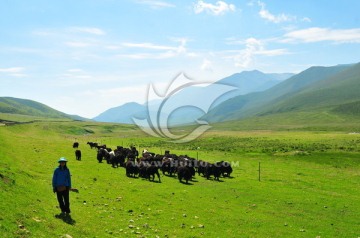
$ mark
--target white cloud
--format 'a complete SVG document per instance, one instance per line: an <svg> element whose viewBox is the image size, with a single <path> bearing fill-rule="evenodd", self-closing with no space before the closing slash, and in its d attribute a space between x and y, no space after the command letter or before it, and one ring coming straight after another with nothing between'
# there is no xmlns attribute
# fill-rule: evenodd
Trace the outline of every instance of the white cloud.
<svg viewBox="0 0 360 238"><path fill-rule="evenodd" d="M261 40L254 38L249 38L244 41L238 40L234 38L228 38L228 45L243 45L246 47L242 50L228 51L226 56L224 58L233 60L236 67L244 68L248 68L253 62L256 56L264 56L269 57L283 55L290 54L287 49L266 49L266 42L273 41L273 39L269 40Z"/></svg>
<svg viewBox="0 0 360 238"><path fill-rule="evenodd" d="M234 4L229 4L223 1L217 1L216 4L207 3L204 1L200 0L195 4L194 8L194 12L197 14L204 12L206 12L215 15L222 15L226 13L227 12L232 12L236 11L236 8Z"/></svg>
<svg viewBox="0 0 360 238"><path fill-rule="evenodd" d="M346 29L338 29L320 28L315 27L299 30L289 32L284 35L284 39L280 41L284 43L295 42L303 42L308 43L315 42L328 41L332 41L336 43L360 43L360 28Z"/></svg>
<svg viewBox="0 0 360 238"><path fill-rule="evenodd" d="M78 82L74 82L74 80L78 79L79 80L83 80L90 79L94 78L90 75L84 74L76 74L70 73L66 73L62 75L64 76L63 77L71 79L72 83L75 84L79 84ZM83 84L85 84L89 82L87 81L88 82L83 82Z"/></svg>
<svg viewBox="0 0 360 238"><path fill-rule="evenodd" d="M55 78L57 79L54 83L55 88L56 87L82 86L85 85L89 86L100 83L115 83L119 81L121 81L121 76L114 74L98 73L75 68L73 69L69 69L62 73L57 75Z"/></svg>
<svg viewBox="0 0 360 238"><path fill-rule="evenodd" d="M9 68L0 68L0 73L3 73L13 77L26 77L27 75L22 72L26 69L22 67L11 67Z"/></svg>
<svg viewBox="0 0 360 238"><path fill-rule="evenodd" d="M213 65L211 61L207 59L204 59L202 64L200 68L202 69L200 70L208 71L212 71L213 69Z"/></svg>
<svg viewBox="0 0 360 238"><path fill-rule="evenodd" d="M105 45L104 48L108 50L119 50L123 48L123 47L118 45L112 44L114 45Z"/></svg>
<svg viewBox="0 0 360 238"><path fill-rule="evenodd" d="M96 35L105 35L106 33L102 29L91 27L72 27L71 26L70 31L75 32L82 33L86 33Z"/></svg>
<svg viewBox="0 0 360 238"><path fill-rule="evenodd" d="M266 8L266 4L260 1L258 1L258 4L261 8L259 12L260 17L268 21L275 23L285 22L292 21L296 20L296 16L287 15L283 13L282 14L274 15L267 10Z"/></svg>
<svg viewBox="0 0 360 238"><path fill-rule="evenodd" d="M122 44L123 47L132 48L137 48L144 51L142 52L134 52L129 54L123 53L125 54L117 54L118 57L134 59L164 59L171 58L182 55L189 57L193 57L197 55L192 52L188 52L186 46L188 39L184 38L173 38L171 41L178 42L178 46L174 46L160 45L149 43L133 43L127 42ZM149 50L153 51L150 53L147 51Z"/></svg>
<svg viewBox="0 0 360 238"><path fill-rule="evenodd" d="M163 53L152 54L148 53L142 53L124 54L119 54L116 56L122 58L135 59L166 59L174 57L178 55L173 52L165 52Z"/></svg>
<svg viewBox="0 0 360 238"><path fill-rule="evenodd" d="M67 72L72 73L84 72L84 70L77 68L73 68L75 69L71 69L67 70Z"/></svg>
<svg viewBox="0 0 360 238"><path fill-rule="evenodd" d="M178 48L176 47L167 46L161 45L155 45L151 43L125 43L121 44L125 47L136 48L150 49L155 50L175 50Z"/></svg>
<svg viewBox="0 0 360 238"><path fill-rule="evenodd" d="M287 49L276 49L272 50L260 50L254 53L257 55L272 56L276 56L290 54Z"/></svg>
<svg viewBox="0 0 360 238"><path fill-rule="evenodd" d="M146 90L146 85L137 85L139 86L121 87L117 88L101 89L97 90L96 95L100 96L102 98L111 98L115 99L122 100L123 97L134 98L134 94L135 95L139 94L139 92L145 92Z"/></svg>
<svg viewBox="0 0 360 238"><path fill-rule="evenodd" d="M98 35L96 36L106 35L106 32L103 30L99 28L93 27L66 27L68 28L56 29L38 29L33 31L32 33L35 35L46 37L54 36L57 37L61 34L65 34L66 32L67 36L69 33L73 34L84 33L92 35Z"/></svg>
<svg viewBox="0 0 360 238"><path fill-rule="evenodd" d="M175 7L175 5L164 1L148 0L137 0L136 2L140 4L148 5L149 6L154 9L159 9L164 8Z"/></svg>
<svg viewBox="0 0 360 238"><path fill-rule="evenodd" d="M264 49L263 43L261 41L254 38L249 38L245 41L245 46L247 47L234 57L235 65L237 67L245 68L249 66L252 61L255 54L255 53Z"/></svg>
<svg viewBox="0 0 360 238"><path fill-rule="evenodd" d="M7 73L19 73L23 71L25 69L22 67L12 67L8 68L0 68L0 72Z"/></svg>
<svg viewBox="0 0 360 238"><path fill-rule="evenodd" d="M77 41L68 41L70 42L65 42L65 46L66 45L70 47L79 48L83 48L91 46L93 46L93 44L85 42Z"/></svg>
<svg viewBox="0 0 360 238"><path fill-rule="evenodd" d="M304 17L300 20L303 22L309 22L310 24L311 20L311 19L307 17Z"/></svg>

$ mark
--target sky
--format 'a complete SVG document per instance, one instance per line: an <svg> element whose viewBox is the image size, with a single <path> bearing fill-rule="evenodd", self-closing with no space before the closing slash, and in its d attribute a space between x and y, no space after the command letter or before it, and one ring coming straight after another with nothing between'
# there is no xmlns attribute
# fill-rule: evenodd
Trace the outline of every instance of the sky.
<svg viewBox="0 0 360 238"><path fill-rule="evenodd" d="M59 1L37 0L0 0L0 97L7 96L34 100L66 113L92 118L109 109L130 102L146 103L149 85L153 84L160 94L165 91L170 82L181 73L195 81L213 82L242 71L259 70L265 73L298 73L312 66L329 66L360 62L360 0L288 0L229 0L221 1L177 0L173 1L161 0L63 0Z"/></svg>

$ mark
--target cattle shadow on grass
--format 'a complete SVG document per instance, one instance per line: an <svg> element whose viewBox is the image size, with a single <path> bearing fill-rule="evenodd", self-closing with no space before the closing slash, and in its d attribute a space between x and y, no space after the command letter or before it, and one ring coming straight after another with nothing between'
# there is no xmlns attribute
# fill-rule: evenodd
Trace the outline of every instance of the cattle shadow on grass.
<svg viewBox="0 0 360 238"><path fill-rule="evenodd" d="M65 214L67 215L61 214L55 215L56 218L63 220L63 222L64 222L70 225L75 225L76 223L77 222L73 219L72 218L70 214Z"/></svg>
<svg viewBox="0 0 360 238"><path fill-rule="evenodd" d="M144 177L138 177L143 181L145 181L155 183L161 183L161 179L159 182L159 179L154 179L154 180Z"/></svg>
<svg viewBox="0 0 360 238"><path fill-rule="evenodd" d="M162 174L163 176L171 178L176 178L178 177L174 174L170 175L171 174Z"/></svg>
<svg viewBox="0 0 360 238"><path fill-rule="evenodd" d="M208 180L216 182L224 182L226 181L219 179L219 180L212 178L208 178L210 179L206 179Z"/></svg>
<svg viewBox="0 0 360 238"><path fill-rule="evenodd" d="M189 181L187 184L185 181L181 181L180 183L184 185L190 186L193 185L195 185Z"/></svg>
<svg viewBox="0 0 360 238"><path fill-rule="evenodd" d="M154 183L161 183L161 181L155 180L147 180Z"/></svg>

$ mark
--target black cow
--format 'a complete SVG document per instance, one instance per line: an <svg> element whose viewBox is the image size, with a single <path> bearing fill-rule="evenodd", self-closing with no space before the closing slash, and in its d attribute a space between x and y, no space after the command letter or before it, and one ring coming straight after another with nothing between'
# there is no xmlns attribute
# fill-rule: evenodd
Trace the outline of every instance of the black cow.
<svg viewBox="0 0 360 238"><path fill-rule="evenodd" d="M176 173L177 163L177 161L173 158L164 158L162 162L161 170L164 176L166 172L167 173L170 177L174 174Z"/></svg>
<svg viewBox="0 0 360 238"><path fill-rule="evenodd" d="M216 165L217 166L221 167L220 168L221 175L224 177L230 177L232 172L233 172L233 170L231 166L231 163L230 162L222 161L221 162L217 162Z"/></svg>
<svg viewBox="0 0 360 238"><path fill-rule="evenodd" d="M121 148L117 147L118 148L114 150L114 156L111 156L110 158L112 166L113 167L125 167L125 162L126 154L124 152L122 146Z"/></svg>
<svg viewBox="0 0 360 238"><path fill-rule="evenodd" d="M146 178L147 178L147 174L146 172L148 165L149 164L145 161L140 161L139 164L139 177Z"/></svg>
<svg viewBox="0 0 360 238"><path fill-rule="evenodd" d="M197 170L199 177L200 175L205 176L206 172L206 168L208 165L210 163L202 160L198 160L200 161L197 161Z"/></svg>
<svg viewBox="0 0 360 238"><path fill-rule="evenodd" d="M214 175L214 180L220 181L219 180L219 178L221 174L221 167L216 164L214 164L208 163L206 167L205 168L205 177L208 179L210 179L210 176Z"/></svg>
<svg viewBox="0 0 360 238"><path fill-rule="evenodd" d="M76 160L82 161L81 160L81 150L76 150L75 153Z"/></svg>
<svg viewBox="0 0 360 238"><path fill-rule="evenodd" d="M94 146L98 149L96 150L105 149L108 147L105 145L105 144L103 145L98 145Z"/></svg>
<svg viewBox="0 0 360 238"><path fill-rule="evenodd" d="M139 173L139 168L137 164L135 163L137 162L132 161L128 160L130 161L127 161L125 165L126 171L126 176L131 177L136 177Z"/></svg>
<svg viewBox="0 0 360 238"><path fill-rule="evenodd" d="M179 166L177 169L178 178L181 183L182 183L182 179L185 179L187 185L188 183L188 181L192 179L192 172L189 166Z"/></svg>
<svg viewBox="0 0 360 238"><path fill-rule="evenodd" d="M151 158L155 157L156 154L152 152L147 151L145 148L142 153L142 155L143 157L149 159L147 158Z"/></svg>
<svg viewBox="0 0 360 238"><path fill-rule="evenodd" d="M74 142L73 144L73 148L78 148L79 147L79 143L78 142Z"/></svg>
<svg viewBox="0 0 360 238"><path fill-rule="evenodd" d="M105 157L106 153L105 155L105 149L101 148L97 151L97 159L99 163L102 163L102 161Z"/></svg>
<svg viewBox="0 0 360 238"><path fill-rule="evenodd" d="M87 142L87 144L89 144L91 149L93 149L95 146L95 149L98 145L98 143L94 142Z"/></svg>
<svg viewBox="0 0 360 238"><path fill-rule="evenodd" d="M157 166L155 162L152 162L146 169L146 176L150 181L151 179L150 177L152 176L152 181L154 181L155 177L156 174L159 180L159 182L161 182L160 175L158 171L159 168Z"/></svg>
<svg viewBox="0 0 360 238"><path fill-rule="evenodd" d="M136 157L134 158L138 158L139 154L139 153L135 146L131 146L131 148L130 148L133 155L134 156Z"/></svg>

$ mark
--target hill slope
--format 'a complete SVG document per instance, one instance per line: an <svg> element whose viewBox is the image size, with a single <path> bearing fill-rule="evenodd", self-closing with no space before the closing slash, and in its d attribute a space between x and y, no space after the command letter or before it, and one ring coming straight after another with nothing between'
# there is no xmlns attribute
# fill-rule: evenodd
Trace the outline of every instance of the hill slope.
<svg viewBox="0 0 360 238"><path fill-rule="evenodd" d="M281 106L276 109L276 105L286 104L289 108L293 108L292 103L290 99L302 92L321 86L321 82L327 84L333 80L338 81L335 76L341 72L356 66L350 65L338 65L340 66L326 67L312 67L284 81L269 89L262 92L252 93L232 98L222 103L209 112L204 118L208 121L215 122L234 120L259 115L264 115L269 113L282 112L287 110L280 110ZM308 103L315 103L316 99L315 98ZM343 83L339 82L337 83L341 84Z"/></svg>
<svg viewBox="0 0 360 238"><path fill-rule="evenodd" d="M333 108L339 112L356 115L360 115L358 108L360 104L360 63L352 67L340 72L337 74L324 80L318 82L293 95L285 100L281 100L277 102L273 102L272 106L262 110L266 113L285 112L298 110L302 110L314 108L327 107Z"/></svg>
<svg viewBox="0 0 360 238"><path fill-rule="evenodd" d="M62 112L56 110L46 105L32 100L24 99L9 97L0 97L0 112L3 113L16 114L34 116L40 117L57 118L63 118L79 120L87 120L79 116L73 115L69 115Z"/></svg>
<svg viewBox="0 0 360 238"><path fill-rule="evenodd" d="M137 117L143 117L145 112L146 112L146 107L143 105L133 102L129 103L127 103L121 106L112 108L107 110L99 115L93 118L93 120L101 122L119 122L123 123L132 124L133 122L132 118L136 116Z"/></svg>

